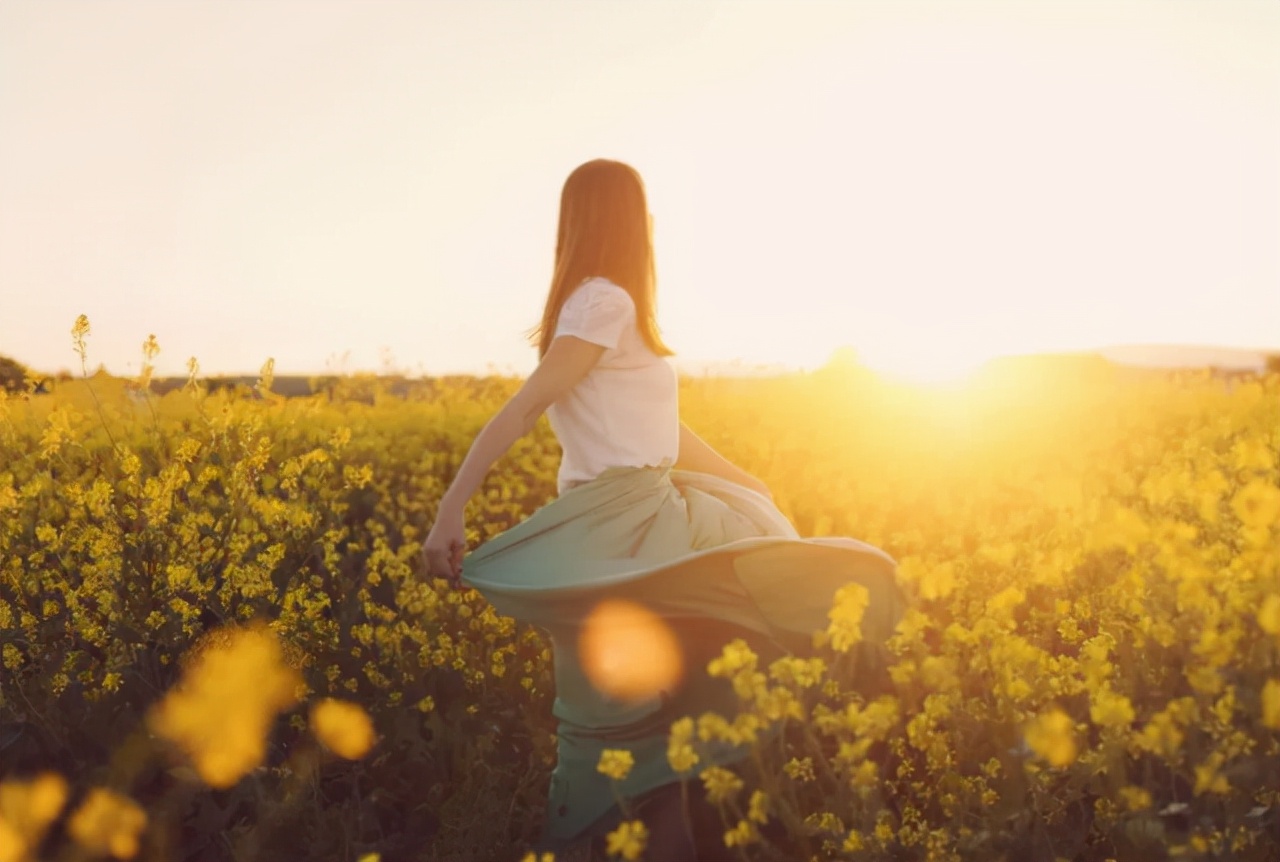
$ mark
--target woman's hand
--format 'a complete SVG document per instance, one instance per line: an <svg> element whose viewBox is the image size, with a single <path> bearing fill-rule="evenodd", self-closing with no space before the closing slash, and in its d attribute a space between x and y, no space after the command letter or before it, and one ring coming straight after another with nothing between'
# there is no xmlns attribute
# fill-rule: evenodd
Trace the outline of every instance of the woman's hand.
<svg viewBox="0 0 1280 862"><path fill-rule="evenodd" d="M462 510L447 506L442 503L440 510L423 546L422 555L429 576L443 578L449 581L454 587L461 588L462 559L465 549L465 530Z"/></svg>

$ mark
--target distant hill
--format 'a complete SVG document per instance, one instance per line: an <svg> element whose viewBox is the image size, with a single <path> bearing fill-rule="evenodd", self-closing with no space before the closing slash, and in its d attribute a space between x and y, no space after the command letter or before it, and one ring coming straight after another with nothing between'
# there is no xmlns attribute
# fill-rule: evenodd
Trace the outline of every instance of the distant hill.
<svg viewBox="0 0 1280 862"><path fill-rule="evenodd" d="M1098 353L1107 359L1118 364L1166 369L1215 367L1225 369L1245 371L1260 371L1265 369L1268 353L1274 355L1280 353L1280 349L1272 351L1202 346L1170 345L1120 345L1101 349Z"/></svg>

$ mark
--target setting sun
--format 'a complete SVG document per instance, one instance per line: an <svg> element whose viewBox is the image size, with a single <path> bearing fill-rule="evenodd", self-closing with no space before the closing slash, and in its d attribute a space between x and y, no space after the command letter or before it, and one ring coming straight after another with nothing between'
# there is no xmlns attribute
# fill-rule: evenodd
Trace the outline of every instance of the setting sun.
<svg viewBox="0 0 1280 862"><path fill-rule="evenodd" d="M967 383L982 366L998 354L988 351L978 351L958 346L904 344L899 346L859 354L859 361L866 367L888 381L923 386L953 387Z"/></svg>

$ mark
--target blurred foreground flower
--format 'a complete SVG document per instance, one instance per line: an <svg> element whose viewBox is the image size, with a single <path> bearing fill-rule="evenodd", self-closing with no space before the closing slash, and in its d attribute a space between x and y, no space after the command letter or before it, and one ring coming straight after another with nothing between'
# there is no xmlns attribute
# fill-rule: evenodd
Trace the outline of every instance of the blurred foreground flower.
<svg viewBox="0 0 1280 862"><path fill-rule="evenodd" d="M1055 708L1041 715L1028 725L1025 732L1025 740L1029 748L1055 768L1070 765L1077 757L1077 744L1075 739L1073 722L1069 715L1060 709Z"/></svg>
<svg viewBox="0 0 1280 862"><path fill-rule="evenodd" d="M1262 718L1264 726L1273 729L1280 729L1280 679L1270 679L1264 685L1261 698L1262 704Z"/></svg>
<svg viewBox="0 0 1280 862"><path fill-rule="evenodd" d="M352 703L326 698L315 704L311 710L310 723L313 732L324 746L343 758L354 760L363 757L375 742L375 733L371 720L361 707Z"/></svg>
<svg viewBox="0 0 1280 862"><path fill-rule="evenodd" d="M104 788L93 788L68 822L68 832L78 845L94 854L101 855L109 854L119 859L129 859L137 854L139 847L139 836L147 824L147 814L139 805L129 798Z"/></svg>
<svg viewBox="0 0 1280 862"><path fill-rule="evenodd" d="M597 771L615 780L622 780L626 778L634 765L633 755L629 750L619 749L605 749L601 754L597 767Z"/></svg>
<svg viewBox="0 0 1280 862"><path fill-rule="evenodd" d="M281 649L274 636L263 628L216 632L185 673L182 681L148 714L149 725L155 733L180 747L192 760L201 778L212 787L228 788L263 761L267 731L278 712L296 703L300 677L283 663Z"/></svg>
<svg viewBox="0 0 1280 862"><path fill-rule="evenodd" d="M627 860L636 860L640 858L647 842L648 834L647 828L643 822L638 820L624 822L606 836L607 852L610 856L619 856Z"/></svg>
<svg viewBox="0 0 1280 862"><path fill-rule="evenodd" d="M68 791L66 781L58 774L44 773L28 781L7 781L0 785L0 862L17 862L28 858L28 852L33 851L42 839L48 827L61 811L66 802Z"/></svg>
<svg viewBox="0 0 1280 862"><path fill-rule="evenodd" d="M865 587L857 583L849 583L837 590L833 606L828 613L830 624L826 630L832 649L841 652L847 652L862 640L861 622L869 603L870 595Z"/></svg>

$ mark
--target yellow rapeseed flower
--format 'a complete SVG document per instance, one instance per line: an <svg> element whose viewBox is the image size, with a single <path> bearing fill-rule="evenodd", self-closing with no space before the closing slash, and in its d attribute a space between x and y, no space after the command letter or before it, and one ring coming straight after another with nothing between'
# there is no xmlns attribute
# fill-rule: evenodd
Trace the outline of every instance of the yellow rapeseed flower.
<svg viewBox="0 0 1280 862"><path fill-rule="evenodd" d="M1053 708L1039 716L1028 725L1025 731L1025 740L1030 749L1054 767L1063 767L1075 761L1077 754L1077 744L1075 739L1073 723L1069 715L1059 708Z"/></svg>
<svg viewBox="0 0 1280 862"><path fill-rule="evenodd" d="M620 781L625 779L630 772L634 765L634 759L631 751L623 749L605 749L601 753L597 767L597 771L612 779Z"/></svg>
<svg viewBox="0 0 1280 862"><path fill-rule="evenodd" d="M1152 793L1141 787L1132 785L1128 785L1121 788L1119 794L1129 811L1136 811L1148 809L1153 805Z"/></svg>
<svg viewBox="0 0 1280 862"><path fill-rule="evenodd" d="M989 617L1003 618L1009 616L1014 608L1022 604L1025 600L1025 592L1022 588L1015 586L1010 586L990 598L987 602L986 609Z"/></svg>
<svg viewBox="0 0 1280 862"><path fill-rule="evenodd" d="M1171 758L1179 752L1183 743L1184 735L1173 716L1165 710L1154 715L1134 738L1139 748Z"/></svg>
<svg viewBox="0 0 1280 862"><path fill-rule="evenodd" d="M0 862L14 862L25 858L29 849L34 849L41 841L49 825L57 818L67 800L68 788L65 779L55 773L45 772L29 780L13 780L0 783Z"/></svg>
<svg viewBox="0 0 1280 862"><path fill-rule="evenodd" d="M794 780L802 782L813 781L815 777L813 762L811 757L806 757L799 759L793 757L783 767L787 775Z"/></svg>
<svg viewBox="0 0 1280 862"><path fill-rule="evenodd" d="M693 720L686 716L674 722L671 727L668 743L668 762L676 772L685 772L691 770L699 761L699 757L693 750L691 743L693 732Z"/></svg>
<svg viewBox="0 0 1280 862"><path fill-rule="evenodd" d="M1257 620L1261 628L1266 632L1276 636L1280 636L1280 594L1273 594L1268 595L1263 601L1257 613Z"/></svg>
<svg viewBox="0 0 1280 862"><path fill-rule="evenodd" d="M740 820L733 828L725 832L723 839L727 847L743 846L760 841L760 835L755 824L747 820Z"/></svg>
<svg viewBox="0 0 1280 862"><path fill-rule="evenodd" d="M365 711L357 704L325 697L315 704L310 711L310 724L312 731L324 746L345 759L354 760L363 757L373 745L376 736L371 720Z"/></svg>
<svg viewBox="0 0 1280 862"><path fill-rule="evenodd" d="M879 768L876 762L871 760L863 760L855 769L850 779L851 785L856 788L870 788L875 786L879 779Z"/></svg>
<svg viewBox="0 0 1280 862"><path fill-rule="evenodd" d="M1254 478L1232 498L1231 507L1243 524L1250 527L1270 527L1280 522L1280 488L1261 478Z"/></svg>
<svg viewBox="0 0 1280 862"><path fill-rule="evenodd" d="M260 763L265 753L265 739L276 713L296 703L299 676L283 663L281 648L272 633L260 628L216 632L186 671L181 682L150 712L148 719L151 730L189 754L201 778L212 787L228 788Z"/></svg>
<svg viewBox="0 0 1280 862"><path fill-rule="evenodd" d="M133 800L104 788L93 788L70 818L67 825L68 832L78 845L92 854L113 856L120 859L130 859L138 853L139 838L147 823L147 813Z"/></svg>
<svg viewBox="0 0 1280 862"><path fill-rule="evenodd" d="M831 647L840 652L846 652L862 640L861 622L871 596L867 589L858 583L850 583L838 589L833 606L828 612L829 624L826 632L830 639Z"/></svg>
<svg viewBox="0 0 1280 862"><path fill-rule="evenodd" d="M28 841L18 828L3 816L0 816L0 862L20 862L27 858L29 844L34 843ZM0 395L4 390L0 389Z"/></svg>
<svg viewBox="0 0 1280 862"><path fill-rule="evenodd" d="M1220 769L1225 759L1220 752L1213 752L1205 763L1198 765L1194 768L1195 778L1194 794L1198 795L1205 793L1213 793L1223 795L1230 793L1231 787L1225 776L1221 774Z"/></svg>
<svg viewBox="0 0 1280 862"><path fill-rule="evenodd" d="M606 837L606 851L611 856L619 856L626 860L635 860L639 859L645 848L648 836L647 828L643 822L638 820L623 822Z"/></svg>
<svg viewBox="0 0 1280 862"><path fill-rule="evenodd" d="M728 801L742 789L743 785L742 779L730 770L717 766L710 766L701 773L700 777L704 785L708 801L714 804L718 804Z"/></svg>
<svg viewBox="0 0 1280 862"><path fill-rule="evenodd" d="M1276 729L1280 729L1280 679L1269 679L1264 685L1261 693L1262 713L1262 721L1265 727Z"/></svg>
<svg viewBox="0 0 1280 862"><path fill-rule="evenodd" d="M945 598L955 591L957 583L953 562L948 561L931 567L922 574L920 581L920 595L926 599L940 599Z"/></svg>
<svg viewBox="0 0 1280 862"><path fill-rule="evenodd" d="M1135 713L1131 703L1127 697L1109 688L1104 688L1094 691L1090 708L1090 717L1094 723L1104 727L1126 728L1132 723L1135 717Z"/></svg>
<svg viewBox="0 0 1280 862"><path fill-rule="evenodd" d="M713 659L708 663L707 671L710 676L726 678L732 677L741 671L754 671L757 665L758 658L743 639L735 639L723 647L721 656Z"/></svg>

